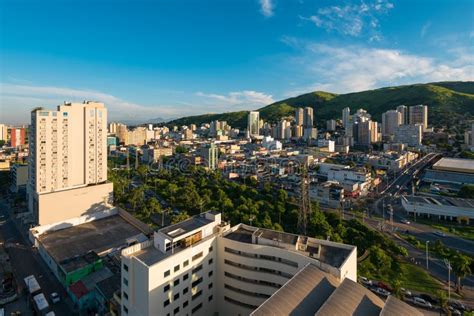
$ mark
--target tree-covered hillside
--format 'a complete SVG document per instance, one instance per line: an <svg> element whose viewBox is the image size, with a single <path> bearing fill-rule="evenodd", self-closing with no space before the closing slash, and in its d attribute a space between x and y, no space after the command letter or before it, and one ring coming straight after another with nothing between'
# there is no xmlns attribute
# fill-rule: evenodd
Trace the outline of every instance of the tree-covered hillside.
<svg viewBox="0 0 474 316"><path fill-rule="evenodd" d="M417 84L383 88L347 94L336 94L318 91L279 101L259 109L262 118L267 121L274 122L286 116L293 115L295 108L310 106L314 108L315 121L321 124L328 119L340 118L342 109L348 106L353 112L359 108L365 108L376 120L380 121L382 113L403 104L408 106L420 104L429 105L429 119L431 124L448 124L459 118L474 116L474 82L438 82L440 83ZM215 120L225 120L234 127L245 128L247 111L241 111L218 114L209 114L180 118L169 123L175 125L199 124Z"/></svg>

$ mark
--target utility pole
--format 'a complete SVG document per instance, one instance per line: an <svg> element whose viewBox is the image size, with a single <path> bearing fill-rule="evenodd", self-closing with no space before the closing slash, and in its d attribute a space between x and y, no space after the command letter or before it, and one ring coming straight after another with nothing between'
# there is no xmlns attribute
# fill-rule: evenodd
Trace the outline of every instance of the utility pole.
<svg viewBox="0 0 474 316"><path fill-rule="evenodd" d="M297 229L300 234L306 235L307 223L309 217L311 213L311 204L309 196L309 190L310 180L308 175L307 164L308 164L307 159L304 159L303 166L301 170L300 176L301 184L300 205L298 215Z"/></svg>
<svg viewBox="0 0 474 316"><path fill-rule="evenodd" d="M429 267L429 258L428 247L429 241L426 241L425 245L426 243L426 268L428 271Z"/></svg>

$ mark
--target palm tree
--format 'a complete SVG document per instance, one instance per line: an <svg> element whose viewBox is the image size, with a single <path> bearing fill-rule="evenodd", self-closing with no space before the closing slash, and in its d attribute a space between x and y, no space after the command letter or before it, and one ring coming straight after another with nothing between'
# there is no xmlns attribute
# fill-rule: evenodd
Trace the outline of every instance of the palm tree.
<svg viewBox="0 0 474 316"><path fill-rule="evenodd" d="M437 293L438 298L439 302L440 311L440 315L442 315L442 312L447 310L448 304L448 302L445 291L441 290L440 289Z"/></svg>
<svg viewBox="0 0 474 316"><path fill-rule="evenodd" d="M451 260L453 272L455 273L457 278L457 283L456 290L459 294L461 290L461 280L472 273L470 266L472 261L472 259L467 256L457 253Z"/></svg>

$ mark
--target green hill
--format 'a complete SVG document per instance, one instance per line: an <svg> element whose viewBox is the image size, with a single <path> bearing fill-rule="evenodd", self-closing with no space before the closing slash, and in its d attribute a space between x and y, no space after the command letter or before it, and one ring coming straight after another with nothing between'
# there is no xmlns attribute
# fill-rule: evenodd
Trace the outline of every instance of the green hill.
<svg viewBox="0 0 474 316"><path fill-rule="evenodd" d="M429 119L432 124L448 124L456 119L469 116L474 116L474 82L438 82L440 83L417 84L383 88L347 94L336 94L318 91L279 101L259 109L261 117L266 121L274 122L286 116L293 115L296 107L303 107L310 106L314 108L315 121L321 124L326 120L340 118L342 109L349 106L352 113L359 108L365 108L377 121L381 121L381 114L402 104L409 106L420 104L429 105ZM200 124L214 120L224 120L234 127L242 128L246 127L246 121L247 111L218 114L208 114L181 118L170 122L170 124L177 125Z"/></svg>

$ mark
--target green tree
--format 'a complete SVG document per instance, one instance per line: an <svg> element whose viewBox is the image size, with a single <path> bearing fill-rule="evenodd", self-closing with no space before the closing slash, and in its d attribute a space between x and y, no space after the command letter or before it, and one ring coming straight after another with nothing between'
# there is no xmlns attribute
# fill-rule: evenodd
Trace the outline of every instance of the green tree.
<svg viewBox="0 0 474 316"><path fill-rule="evenodd" d="M172 214L171 220L171 224L179 223L180 222L185 220L189 218L189 215L185 212L180 212L179 214L173 215Z"/></svg>
<svg viewBox="0 0 474 316"><path fill-rule="evenodd" d="M469 257L465 255L459 254L457 254L450 259L453 271L456 274L457 280L456 290L459 294L461 290L461 280L472 273L471 268L472 259Z"/></svg>
<svg viewBox="0 0 474 316"><path fill-rule="evenodd" d="M440 315L442 315L442 311L446 311L448 307L448 302L445 291L441 290L440 290L438 291L437 292L437 296L439 303L440 311Z"/></svg>
<svg viewBox="0 0 474 316"><path fill-rule="evenodd" d="M458 193L458 196L462 198L474 199L474 185L463 185Z"/></svg>

